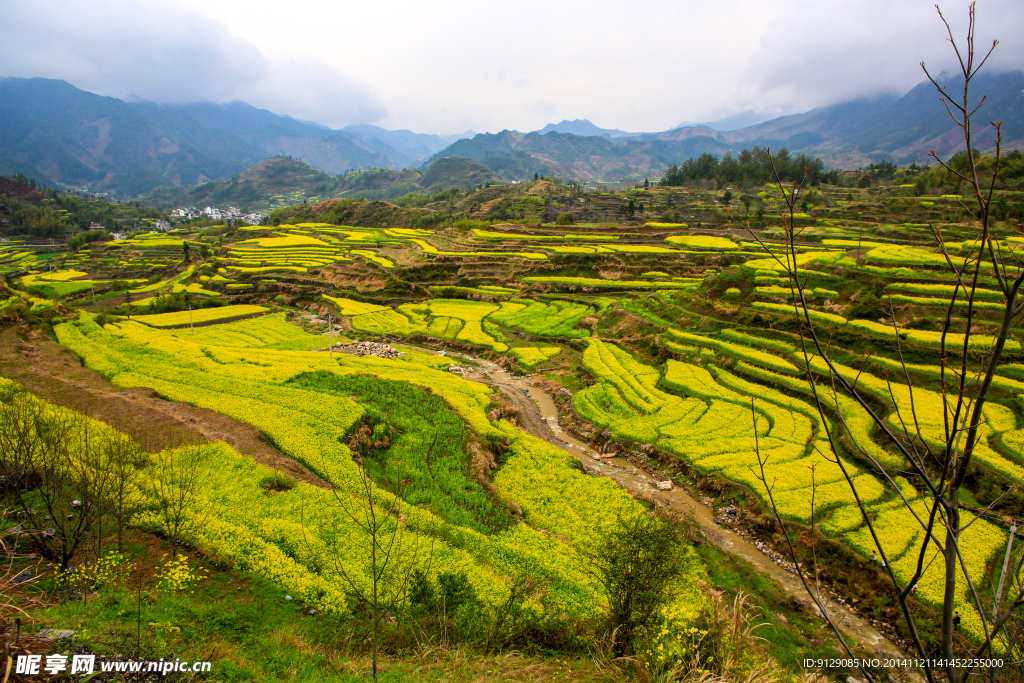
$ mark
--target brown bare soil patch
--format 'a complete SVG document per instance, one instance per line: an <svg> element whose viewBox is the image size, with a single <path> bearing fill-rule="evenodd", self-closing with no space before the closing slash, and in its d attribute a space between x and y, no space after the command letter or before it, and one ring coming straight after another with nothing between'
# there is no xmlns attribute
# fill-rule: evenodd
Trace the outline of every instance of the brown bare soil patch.
<svg viewBox="0 0 1024 683"><path fill-rule="evenodd" d="M162 399L154 391L144 388L122 389L111 384L98 374L82 366L74 354L42 333L8 326L0 331L0 374L16 381L43 399L87 415L132 435L150 452L187 441L224 441L243 454L295 480L323 487L327 484L272 446L260 430L214 411Z"/></svg>

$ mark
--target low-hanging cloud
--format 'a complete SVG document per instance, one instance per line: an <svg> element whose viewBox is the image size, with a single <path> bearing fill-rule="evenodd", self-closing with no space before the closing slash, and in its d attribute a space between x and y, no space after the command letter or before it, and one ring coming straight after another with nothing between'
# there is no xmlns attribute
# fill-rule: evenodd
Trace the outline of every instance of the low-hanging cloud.
<svg viewBox="0 0 1024 683"><path fill-rule="evenodd" d="M794 112L885 92L903 94L926 78L918 63L925 61L933 77L958 72L959 68L945 28L931 0L892 3L888 0L838 0L827 3L793 0L782 5L770 21L759 48L751 60L744 77L750 99L764 110ZM990 0L977 7L976 50L986 52L996 37L1001 41L985 68L989 71L1020 69L1024 61L1024 42L1017 27L1024 25L1024 5L1017 0ZM953 35L962 48L966 47L967 9L962 5L948 5L942 10L951 27Z"/></svg>
<svg viewBox="0 0 1024 683"><path fill-rule="evenodd" d="M776 116L885 92L903 94L925 78L917 64L924 59L936 75L953 68L955 59L931 0L774 0L771 4L758 0L649 0L634 18L609 0L522 0L515 11L470 0L390 0L374 3L323 3L318 0L246 0L88 0L0 0L0 75L59 77L91 92L171 103L242 100L272 111L336 127L355 122L376 122L387 127L446 133L466 130L535 129L559 119L588 118L610 128L655 131L686 121L707 121L748 110ZM1002 40L986 70L1019 69L1024 62L1024 1L981 0L978 7L978 44L987 46L994 36ZM958 39L964 37L967 12L964 0L944 8Z"/></svg>
<svg viewBox="0 0 1024 683"><path fill-rule="evenodd" d="M320 59L308 57L282 57L271 62L262 78L238 88L236 98L267 109L337 128L356 122L370 122L378 120L387 113L385 107L366 85L355 79L343 75Z"/></svg>
<svg viewBox="0 0 1024 683"><path fill-rule="evenodd" d="M62 79L91 92L129 99L141 99L164 103L243 100L301 118L313 118L334 125L381 117L384 108L368 89L315 59L267 59L252 42L232 35L225 25L192 9L169 2L118 0L91 0L87 3L70 0L48 0L44 3L27 3L16 0L0 0L0 62L1 76L42 77Z"/></svg>

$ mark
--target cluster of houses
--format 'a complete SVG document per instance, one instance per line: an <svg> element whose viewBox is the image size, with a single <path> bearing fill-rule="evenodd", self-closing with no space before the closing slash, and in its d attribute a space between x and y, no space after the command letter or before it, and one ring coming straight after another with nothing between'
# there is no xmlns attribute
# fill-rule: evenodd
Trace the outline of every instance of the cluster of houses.
<svg viewBox="0 0 1024 683"><path fill-rule="evenodd" d="M252 213L244 213L236 207L232 206L222 210L215 207L207 207L201 210L194 207L180 208L172 210L170 216L178 218L189 219L206 217L215 220L244 222L251 225L259 225L267 218L266 214L256 212ZM172 223L161 217L154 222L153 230L160 232L169 232L173 227ZM108 227L96 222L92 222L87 229L94 231L107 231ZM127 236L126 232L122 231L111 232L115 240L124 240Z"/></svg>
<svg viewBox="0 0 1024 683"><path fill-rule="evenodd" d="M257 212L245 213L233 206L223 209L208 206L201 210L193 206L193 207L178 208L171 211L171 216L189 219L201 218L205 217L214 220L241 221L251 225L258 225L266 218L266 214Z"/></svg>

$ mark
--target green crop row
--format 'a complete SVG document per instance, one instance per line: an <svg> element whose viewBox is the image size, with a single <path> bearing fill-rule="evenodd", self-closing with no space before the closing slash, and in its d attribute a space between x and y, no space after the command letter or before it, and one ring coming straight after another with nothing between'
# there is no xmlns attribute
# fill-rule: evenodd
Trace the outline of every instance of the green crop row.
<svg viewBox="0 0 1024 683"><path fill-rule="evenodd" d="M963 287L957 288L953 285L947 284L906 282L898 282L887 285L886 291L907 292L914 294L932 295L949 299L956 291L958 300L963 301L967 293ZM1000 291L981 288L977 288L974 293L976 300L995 302L1002 302L1004 297Z"/></svg>
<svg viewBox="0 0 1024 683"><path fill-rule="evenodd" d="M488 320L510 327L516 327L528 333L541 336L580 338L588 336L588 332L577 327L580 321L592 313L592 309L584 305L566 302L547 303L516 299L502 304L499 311L490 315Z"/></svg>
<svg viewBox="0 0 1024 683"><path fill-rule="evenodd" d="M701 281L695 278L684 281L611 280L594 278L559 276L527 276L522 278L523 282L576 285L586 287L638 289L687 289L692 288Z"/></svg>
<svg viewBox="0 0 1024 683"><path fill-rule="evenodd" d="M164 327L207 322L229 318L256 314L268 311L265 307L257 305L234 305L230 306L216 307L151 315L136 316L133 320L155 327Z"/></svg>
<svg viewBox="0 0 1024 683"><path fill-rule="evenodd" d="M672 338L685 341L696 345L710 347L724 354L781 372L792 374L797 373L797 368L790 362L773 354L753 348L745 344L735 344L704 336L685 332L675 329L669 329L668 333ZM782 351L791 352L792 348L787 346ZM748 340L742 338L738 340L745 342Z"/></svg>
<svg viewBox="0 0 1024 683"><path fill-rule="evenodd" d="M599 382L575 395L576 409L588 420L612 430L618 437L651 443L689 462L701 472L715 472L745 485L764 498L770 485L774 502L782 516L809 522L813 489L814 515L828 532L840 534L852 548L866 555L875 549L864 541L863 514L881 519L880 544L900 578L906 580L914 569L903 557L917 521L900 516L899 507L889 503L893 490L889 482L845 459L840 469L822 432L825 428L814 407L790 396L745 381L713 366L713 374L697 366L669 361L662 383L680 396L659 392L653 385L657 373L624 354L605 349L599 355L587 352L582 361ZM1002 533L989 523L980 520L967 529L971 545L965 559L967 571L978 581L985 575L987 563L1003 544ZM822 384L818 391L827 410L835 415L842 413L855 438L871 443L872 422L847 398L834 399ZM936 562L918 582L920 599L932 605L941 604L943 575ZM741 362L739 366L759 379L808 392L806 381L777 374ZM967 632L981 633L981 618L970 609L970 597L965 587L958 599ZM868 452L879 461L898 468L899 458L875 445ZM932 503L901 484L915 509L920 510ZM988 424L1010 424L996 409ZM848 480L852 480L860 495L859 501L853 497ZM757 455L765 465L763 479ZM1002 444L1017 438L1014 431ZM591 341L591 349L603 342ZM923 404L920 411L933 411Z"/></svg>
<svg viewBox="0 0 1024 683"><path fill-rule="evenodd" d="M847 319L839 315L835 314L827 313L811 309L807 309L807 314L813 321L836 325L843 325L847 323ZM795 308L790 304L784 304L765 302L752 302L750 305L754 308L770 311L774 313L787 314L791 316L795 315ZM803 316L802 311L799 315Z"/></svg>
<svg viewBox="0 0 1024 683"><path fill-rule="evenodd" d="M665 238L665 241L671 243L694 249L721 251L733 251L738 249L739 245L731 239L720 237L704 235L672 235Z"/></svg>
<svg viewBox="0 0 1024 683"><path fill-rule="evenodd" d="M901 328L899 332L899 338L924 346L935 349L941 348L942 342L942 332L907 329ZM879 338L895 340L898 332L890 325L864 320L854 320L849 323L851 327L855 327L866 331ZM971 334L969 342L969 351L986 351L991 348L995 340L991 335L977 334ZM963 349L965 334L948 333L946 337L946 351L958 355ZM1020 343L1012 339L1005 340L1004 351L1011 353L1020 353L1021 349Z"/></svg>
<svg viewBox="0 0 1024 683"><path fill-rule="evenodd" d="M556 346L527 346L525 347L517 347L510 349L510 353L516 357L524 365L531 368L556 356L561 353L561 348Z"/></svg>

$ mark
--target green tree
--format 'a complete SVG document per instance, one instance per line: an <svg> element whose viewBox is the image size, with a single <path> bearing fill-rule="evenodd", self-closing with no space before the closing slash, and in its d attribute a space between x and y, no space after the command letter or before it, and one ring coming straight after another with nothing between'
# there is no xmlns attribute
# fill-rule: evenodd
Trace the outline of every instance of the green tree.
<svg viewBox="0 0 1024 683"><path fill-rule="evenodd" d="M752 198L747 194L743 194L740 198L740 202L744 208L744 214L749 215L750 206L752 202Z"/></svg>
<svg viewBox="0 0 1024 683"><path fill-rule="evenodd" d="M686 551L682 529L671 521L643 513L626 518L620 517L616 526L604 539L599 547L590 557L592 572L604 588L608 599L608 626L613 635L613 649L618 656L626 656L634 653L637 640L647 626L654 622L662 608L672 600L677 579L681 576L689 555Z"/></svg>

